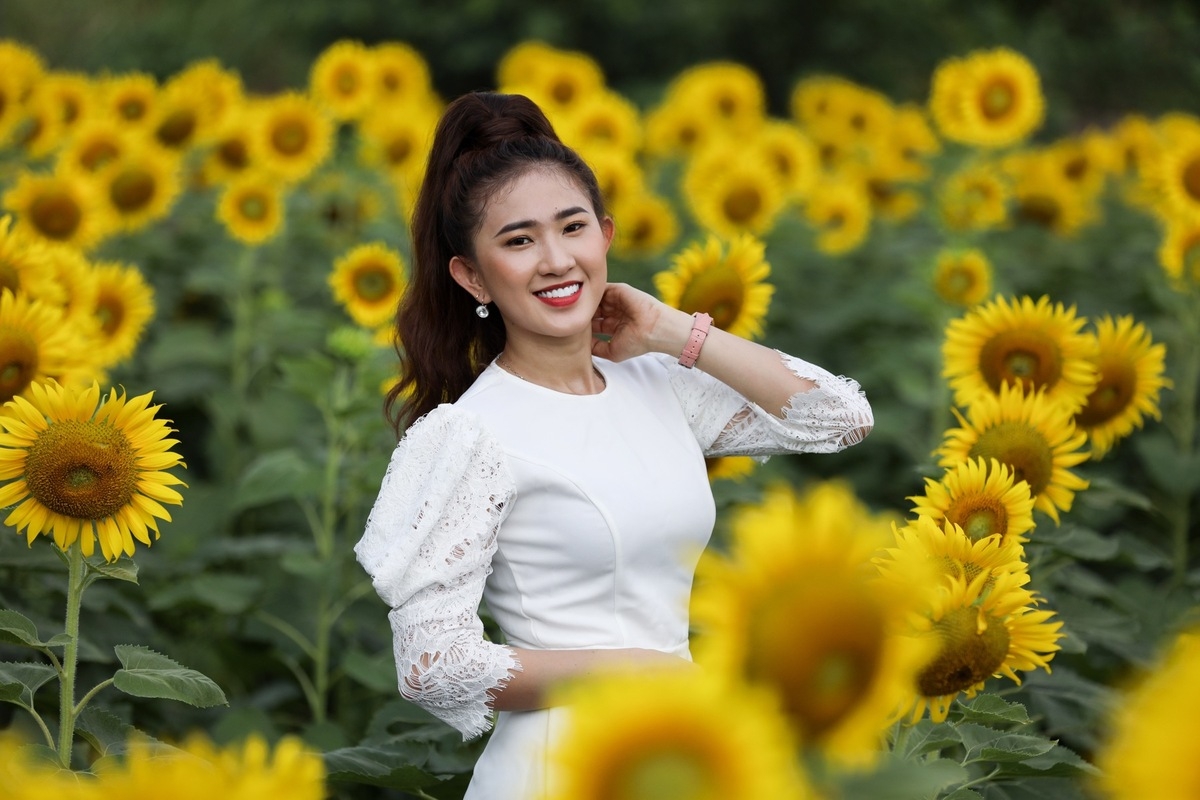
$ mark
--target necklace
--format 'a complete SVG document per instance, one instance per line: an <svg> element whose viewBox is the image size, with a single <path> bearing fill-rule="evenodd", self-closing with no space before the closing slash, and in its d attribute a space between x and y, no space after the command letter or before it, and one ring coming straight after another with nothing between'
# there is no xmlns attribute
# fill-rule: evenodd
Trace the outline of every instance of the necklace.
<svg viewBox="0 0 1200 800"><path fill-rule="evenodd" d="M497 365L514 376L524 381L546 388L553 388L529 379L524 376L509 363L503 352L496 360ZM593 362L592 366L595 376L600 380L602 387L606 387L607 383L605 376L600 371ZM570 395L579 393L567 391Z"/></svg>

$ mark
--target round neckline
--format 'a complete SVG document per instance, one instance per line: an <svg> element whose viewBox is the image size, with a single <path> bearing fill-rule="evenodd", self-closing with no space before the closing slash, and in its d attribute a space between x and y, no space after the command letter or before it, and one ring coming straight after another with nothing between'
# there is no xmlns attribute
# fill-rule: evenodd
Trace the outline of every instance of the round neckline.
<svg viewBox="0 0 1200 800"><path fill-rule="evenodd" d="M605 396L609 392L610 382L609 375L601 368L594 356L592 360L593 367L602 380L603 385L600 391L592 394L576 394L544 386L516 375L499 365L497 357L490 362L488 369L498 371L506 379L517 382L521 385L558 397L569 398L596 398Z"/></svg>

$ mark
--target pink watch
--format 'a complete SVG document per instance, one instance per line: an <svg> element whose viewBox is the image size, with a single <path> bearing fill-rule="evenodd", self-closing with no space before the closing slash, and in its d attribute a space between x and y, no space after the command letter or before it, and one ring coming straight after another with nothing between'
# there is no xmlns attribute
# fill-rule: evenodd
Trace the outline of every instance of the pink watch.
<svg viewBox="0 0 1200 800"><path fill-rule="evenodd" d="M688 342L683 350L678 363L687 368L692 368L696 362L706 338L713 319L708 313L696 312L693 316L693 325Z"/></svg>

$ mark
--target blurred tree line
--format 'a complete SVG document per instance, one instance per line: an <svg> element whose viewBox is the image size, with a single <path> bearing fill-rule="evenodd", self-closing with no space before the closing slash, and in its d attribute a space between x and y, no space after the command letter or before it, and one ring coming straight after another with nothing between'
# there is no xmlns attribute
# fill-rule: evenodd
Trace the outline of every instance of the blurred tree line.
<svg viewBox="0 0 1200 800"><path fill-rule="evenodd" d="M558 47L583 51L598 59L611 85L645 107L657 101L666 81L686 67L706 60L731 59L755 69L765 82L772 114L787 115L789 91L799 77L816 72L835 73L882 91L897 102L926 100L931 73L940 60L981 47L1006 45L1026 54L1042 73L1048 101L1047 137L1071 132L1091 123L1105 124L1130 109L1152 115L1172 110L1191 110L1200 90L1200 9L1188 0L840 0L831 3L802 0L529 0L231 0L0 0L0 37L14 38L38 49L52 68L90 72L144 70L163 78L198 58L213 57L241 73L249 89L267 92L305 85L312 60L325 46L344 37L370 44L385 40L402 40L417 48L429 62L436 88L447 98L472 89L493 87L497 60L517 42L535 37Z"/></svg>

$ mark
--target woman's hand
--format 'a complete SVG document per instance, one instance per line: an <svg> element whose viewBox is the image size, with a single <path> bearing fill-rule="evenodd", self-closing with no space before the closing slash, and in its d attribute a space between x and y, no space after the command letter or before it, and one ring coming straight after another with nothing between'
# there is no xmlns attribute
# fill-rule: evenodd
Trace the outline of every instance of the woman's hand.
<svg viewBox="0 0 1200 800"><path fill-rule="evenodd" d="M670 307L647 293L623 283L609 283L592 322L593 341L592 354L613 361L620 361L650 352L671 353L681 351L687 340L691 325L691 317L684 312Z"/></svg>

